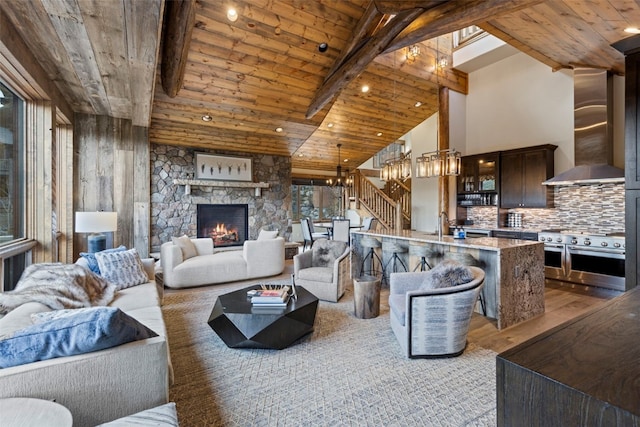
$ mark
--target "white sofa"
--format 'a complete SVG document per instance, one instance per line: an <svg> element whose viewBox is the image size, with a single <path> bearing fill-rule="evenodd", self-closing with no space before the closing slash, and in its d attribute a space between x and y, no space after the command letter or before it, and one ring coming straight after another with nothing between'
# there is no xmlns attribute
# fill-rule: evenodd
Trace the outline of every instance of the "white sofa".
<svg viewBox="0 0 640 427"><path fill-rule="evenodd" d="M182 288L229 282L277 275L283 273L285 265L284 239L280 237L266 239L248 240L244 242L242 249L232 250L228 248L214 248L212 238L191 238L198 255L185 259L180 247L172 242L167 242L161 245L161 263L164 285L171 288Z"/></svg>
<svg viewBox="0 0 640 427"><path fill-rule="evenodd" d="M0 398L17 397L29 397L54 400L69 409L73 417L74 427L93 426L167 403L171 374L166 329L161 310L162 292L153 280L144 284L117 291L116 296L109 306L117 307L155 332L158 336L99 351L73 356L62 357L0 369ZM46 305L30 301L11 311L0 319L0 334L5 334L31 325L30 313L52 311ZM149 277L154 278L154 259L146 259L142 261ZM82 258L77 264L84 264Z"/></svg>

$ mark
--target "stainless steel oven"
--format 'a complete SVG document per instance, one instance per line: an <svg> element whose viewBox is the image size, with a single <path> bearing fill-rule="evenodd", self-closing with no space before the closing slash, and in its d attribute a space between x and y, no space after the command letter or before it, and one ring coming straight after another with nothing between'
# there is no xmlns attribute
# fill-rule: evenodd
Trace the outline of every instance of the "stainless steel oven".
<svg viewBox="0 0 640 427"><path fill-rule="evenodd" d="M601 248L593 248L568 245L565 250L569 259L568 281L577 283L621 290L624 290L625 280L625 254L624 250L609 250Z"/></svg>
<svg viewBox="0 0 640 427"><path fill-rule="evenodd" d="M565 244L545 243L544 248L545 277L558 280L565 280L566 274L564 267L566 265L565 256Z"/></svg>
<svg viewBox="0 0 640 427"><path fill-rule="evenodd" d="M545 264L545 277L552 279L625 291L625 251L624 236L618 233L610 235L569 231L547 230L539 233L539 240L544 242Z"/></svg>

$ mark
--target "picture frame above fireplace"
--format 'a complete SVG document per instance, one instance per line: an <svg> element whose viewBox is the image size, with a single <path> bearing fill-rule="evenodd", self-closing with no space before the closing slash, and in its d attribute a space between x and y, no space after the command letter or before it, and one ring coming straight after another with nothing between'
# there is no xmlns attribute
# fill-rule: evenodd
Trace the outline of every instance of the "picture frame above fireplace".
<svg viewBox="0 0 640 427"><path fill-rule="evenodd" d="M252 182L253 178L252 171L252 159L243 157L214 155L205 153L201 153L195 152L195 179L206 180L235 181Z"/></svg>

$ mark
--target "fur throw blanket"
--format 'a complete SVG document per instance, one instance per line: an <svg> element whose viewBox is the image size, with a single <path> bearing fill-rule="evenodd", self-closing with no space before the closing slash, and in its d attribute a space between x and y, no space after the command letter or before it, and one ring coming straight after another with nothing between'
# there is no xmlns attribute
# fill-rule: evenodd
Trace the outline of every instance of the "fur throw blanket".
<svg viewBox="0 0 640 427"><path fill-rule="evenodd" d="M108 305L113 299L116 292L116 286L82 266L75 264L51 263L41 263L28 266L24 271L14 290L0 293L0 314L5 314L26 302L39 302L55 310Z"/></svg>

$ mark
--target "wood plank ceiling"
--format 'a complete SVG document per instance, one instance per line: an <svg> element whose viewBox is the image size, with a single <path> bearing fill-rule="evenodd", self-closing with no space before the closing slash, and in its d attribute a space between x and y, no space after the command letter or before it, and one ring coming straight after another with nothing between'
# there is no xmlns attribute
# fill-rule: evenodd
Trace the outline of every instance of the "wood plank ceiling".
<svg viewBox="0 0 640 427"><path fill-rule="evenodd" d="M168 23L181 24L174 3L160 0L16 0L0 2L1 10L76 112L106 115L131 119L135 125L149 126L151 142L239 153L267 153L292 157L292 167L303 170L334 171L338 156L336 144L342 144L343 167L355 167L438 111L437 84L467 93L467 75L451 67L451 32L474 24L556 70L578 66L602 68L623 74L625 58L609 45L629 36L623 29L640 25L640 4L629 0L466 0L462 1L414 0L235 0L228 2L201 0L183 2L193 10L182 22L192 23L169 38ZM166 74L166 68L177 68L165 58L162 65L163 39L169 48L165 57L180 60L182 42L186 42L183 81L169 97L164 89L176 75ZM415 61L407 60L405 46L419 42L421 54ZM232 3L238 12L237 21L228 20L226 5ZM449 66L435 74L436 57L447 59ZM318 49L320 43L329 45L324 53ZM366 84L371 88L366 94L359 89ZM202 121L202 115L211 115L211 122Z"/></svg>

